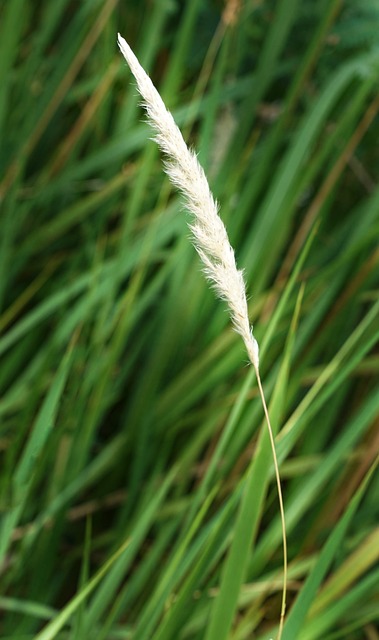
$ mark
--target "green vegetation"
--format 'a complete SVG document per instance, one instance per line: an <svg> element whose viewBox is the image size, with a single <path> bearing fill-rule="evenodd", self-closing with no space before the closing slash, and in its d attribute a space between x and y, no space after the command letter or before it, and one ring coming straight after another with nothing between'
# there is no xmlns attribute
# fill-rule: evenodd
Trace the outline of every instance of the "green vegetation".
<svg viewBox="0 0 379 640"><path fill-rule="evenodd" d="M270 407L284 491L289 555L287 614L282 640L375 639L379 622L379 475L376 468L378 445L379 231L378 2L368 1L230 0L225 4L211 0L123 1L9 0L0 4L0 639L135 640L267 640L275 637L280 613L283 562L280 519L272 459L254 374L238 336L232 331L225 307L209 290L189 238L180 198L170 187L138 101L137 89L115 42L118 31L126 38L156 83L185 137L198 150L247 283L250 317L261 348L261 376Z"/></svg>

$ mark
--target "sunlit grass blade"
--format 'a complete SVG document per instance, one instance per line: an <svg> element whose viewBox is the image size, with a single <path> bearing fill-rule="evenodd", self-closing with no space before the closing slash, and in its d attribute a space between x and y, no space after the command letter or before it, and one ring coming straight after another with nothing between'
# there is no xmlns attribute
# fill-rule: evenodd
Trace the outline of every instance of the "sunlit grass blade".
<svg viewBox="0 0 379 640"><path fill-rule="evenodd" d="M119 559L127 549L130 543L128 538L122 545L101 568L85 587L78 593L42 631L35 636L35 640L52 640L57 637L58 633L80 606L84 600L88 598L88 597L107 575L113 566Z"/></svg>
<svg viewBox="0 0 379 640"><path fill-rule="evenodd" d="M231 545L225 564L222 570L220 592L213 606L210 620L206 633L206 640L221 640L228 637L236 611L239 593L246 573L249 554L254 555L254 542L257 531L269 480L271 447L267 431L263 430L260 435L254 457L246 476L246 485L243 492ZM276 425L274 435L278 429L278 423L283 411L283 407L288 383L289 365L300 307L301 299L300 295L297 305L282 364L269 408L272 424ZM284 583L286 586L287 554L286 546L284 546L285 563L284 568L285 576ZM285 609L285 586L284 589L281 616L282 625Z"/></svg>

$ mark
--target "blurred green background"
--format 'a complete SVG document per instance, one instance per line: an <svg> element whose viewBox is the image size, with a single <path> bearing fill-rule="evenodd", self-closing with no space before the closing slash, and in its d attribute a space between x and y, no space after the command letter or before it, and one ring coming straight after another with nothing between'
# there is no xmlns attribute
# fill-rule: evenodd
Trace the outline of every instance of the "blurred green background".
<svg viewBox="0 0 379 640"><path fill-rule="evenodd" d="M271 456L254 376L239 337L232 331L224 305L209 290L188 237L188 217L165 176L130 73L116 45L117 31L125 37L150 75L206 171L248 286L250 316L261 348L261 374L270 407L282 477L289 546L288 612L282 640L379 639L379 478L374 466L378 450L379 127L379 3L373 0L154 0L40 0L1 0L0 15L0 638L25 639L261 639L275 638L280 612L283 564L279 510Z"/></svg>

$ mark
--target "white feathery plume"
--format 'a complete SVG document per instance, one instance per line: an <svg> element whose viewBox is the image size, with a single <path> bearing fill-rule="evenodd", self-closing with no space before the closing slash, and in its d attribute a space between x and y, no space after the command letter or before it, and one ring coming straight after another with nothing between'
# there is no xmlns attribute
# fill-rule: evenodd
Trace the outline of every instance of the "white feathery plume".
<svg viewBox="0 0 379 640"><path fill-rule="evenodd" d="M171 114L166 108L161 97L126 41L118 34L118 44L137 82L150 122L156 131L156 142L167 157L165 168L170 179L184 195L186 207L193 215L193 221L189 226L192 233L192 241L204 265L203 271L219 296L227 302L235 330L242 336L250 359L256 370L259 368L259 349L249 324L247 302L243 272L237 269L233 249L230 244L225 227L218 213L218 206L212 195L204 172L197 159L195 153L189 150Z"/></svg>
<svg viewBox="0 0 379 640"><path fill-rule="evenodd" d="M243 272L237 268L233 249L230 244L224 224L218 214L218 206L212 195L204 172L198 161L195 153L188 148L171 114L166 108L161 97L130 47L122 36L118 33L118 45L136 80L150 123L156 131L155 141L167 157L165 164L165 170L171 180L184 195L186 207L194 216L189 226L192 233L192 242L203 263L203 271L220 298L224 299L227 303L234 328L243 338L249 358L255 369L260 395L267 423L272 451L277 484L282 525L284 565L282 606L277 640L281 640L286 604L287 564L287 549L284 510L279 471L273 435L259 372L259 347L249 324L247 300Z"/></svg>

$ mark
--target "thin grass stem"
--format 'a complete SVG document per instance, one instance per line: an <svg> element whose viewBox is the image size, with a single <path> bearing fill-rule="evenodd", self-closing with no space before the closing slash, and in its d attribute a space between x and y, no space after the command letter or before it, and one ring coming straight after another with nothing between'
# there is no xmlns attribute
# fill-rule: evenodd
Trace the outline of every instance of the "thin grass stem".
<svg viewBox="0 0 379 640"><path fill-rule="evenodd" d="M261 400L267 424L271 447L274 465L277 487L281 522L283 546L283 581L282 598L280 618L277 640L281 639L284 623L286 607L287 582L288 566L287 540L284 505L279 469L274 438L269 415L259 371L259 368L255 367L255 371Z"/></svg>

